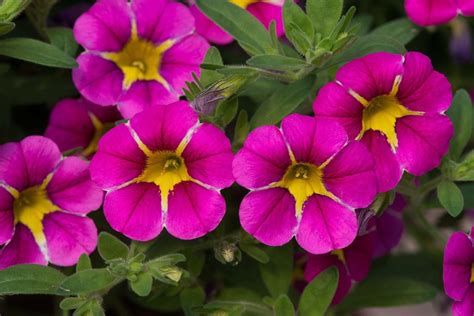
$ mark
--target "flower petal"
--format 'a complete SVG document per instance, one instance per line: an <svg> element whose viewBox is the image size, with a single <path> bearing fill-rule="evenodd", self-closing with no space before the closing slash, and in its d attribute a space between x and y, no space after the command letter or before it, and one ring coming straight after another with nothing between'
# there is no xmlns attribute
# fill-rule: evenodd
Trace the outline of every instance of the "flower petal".
<svg viewBox="0 0 474 316"><path fill-rule="evenodd" d="M205 123L198 128L187 145L182 155L185 161L186 167L190 176L208 185L221 189L230 186L234 181L232 173L232 162L233 156L230 142L224 132L211 124Z"/></svg>
<svg viewBox="0 0 474 316"><path fill-rule="evenodd" d="M401 165L410 173L414 175L419 176L439 166L441 159L447 152L449 148L449 144L454 132L452 124L450 120L447 116L436 114L426 114L422 116L408 116L397 120L396 129L399 143L396 155Z"/></svg>
<svg viewBox="0 0 474 316"><path fill-rule="evenodd" d="M102 190L91 181L89 171L89 163L77 157L66 157L59 165L47 187L48 196L52 202L63 210L83 215L99 208L102 204L103 194Z"/></svg>
<svg viewBox="0 0 474 316"><path fill-rule="evenodd" d="M0 186L0 245L2 245L9 241L12 237L14 232L14 219L13 206L14 200L11 194L5 190Z"/></svg>
<svg viewBox="0 0 474 316"><path fill-rule="evenodd" d="M158 236L163 228L162 219L161 200L159 187L154 184L148 183L138 183L107 193L104 204L104 214L111 227L117 231L134 240L147 241L152 239Z"/></svg>
<svg viewBox="0 0 474 316"><path fill-rule="evenodd" d="M461 12L462 15L467 16L474 16L474 2L473 2L470 0L457 0L458 7Z"/></svg>
<svg viewBox="0 0 474 316"><path fill-rule="evenodd" d="M343 127L339 124L330 120L324 119L316 119L312 117L297 114L293 114L286 117L282 120L281 127L284 136L289 146L295 157L296 161L301 162L306 162L314 164L318 166L322 164L344 147L348 140L347 135Z"/></svg>
<svg viewBox="0 0 474 316"><path fill-rule="evenodd" d="M323 181L328 191L334 194L345 203L355 208L360 208L367 207L373 200L377 192L377 184L372 156L363 144L359 142L350 142L347 146L342 149L330 162L323 170Z"/></svg>
<svg viewBox="0 0 474 316"><path fill-rule="evenodd" d="M455 18L457 14L457 9L456 0L405 0L405 9L409 18L415 23L421 26L437 25L446 23Z"/></svg>
<svg viewBox="0 0 474 316"><path fill-rule="evenodd" d="M314 254L320 254L329 252L336 249L341 249L346 247L353 242L357 234L358 226L355 212L327 197L318 195L312 195L305 204L298 232L296 238L300 246L307 251Z"/></svg>
<svg viewBox="0 0 474 316"><path fill-rule="evenodd" d="M15 230L15 232L11 241L4 246L0 251L0 270L16 264L35 264L46 265L47 262L39 247L35 241L31 232L27 227L21 224L17 224Z"/></svg>
<svg viewBox="0 0 474 316"><path fill-rule="evenodd" d="M461 302L454 302L452 307L452 311L454 316L467 316L474 315L474 286L471 285L469 289L466 293L464 297Z"/></svg>
<svg viewBox="0 0 474 316"><path fill-rule="evenodd" d="M226 32L206 16L201 12L197 6L193 4L189 8L194 17L195 21L196 32L212 43L219 45L224 45L229 43L233 41L233 37Z"/></svg>
<svg viewBox="0 0 474 316"><path fill-rule="evenodd" d="M104 52L115 52L120 50L126 44L130 37L132 28L131 23L131 13L128 7L127 1L123 0L99 0L90 9L79 17L74 26L74 35L78 43L89 50Z"/></svg>
<svg viewBox="0 0 474 316"><path fill-rule="evenodd" d="M97 230L95 224L90 218L68 214L61 212L55 212L46 215L43 221L44 229L50 262L56 265L63 266L70 266L76 264L81 254L85 253L89 254L93 252L97 244Z"/></svg>
<svg viewBox="0 0 474 316"><path fill-rule="evenodd" d="M247 188L260 188L274 182L281 180L287 169L291 164L289 153L284 139L279 129L274 126L262 126L254 130L250 133L245 141L241 150L235 155L232 166L233 174L239 184Z"/></svg>
<svg viewBox="0 0 474 316"><path fill-rule="evenodd" d="M198 114L184 101L180 101L172 104L153 107L145 111L138 114L130 120L130 125L137 134L142 142L152 151L161 150L175 150L191 128L197 124L198 120Z"/></svg>
<svg viewBox="0 0 474 316"><path fill-rule="evenodd" d="M357 237L351 245L343 250L347 267L350 275L354 280L359 282L366 278L369 272L373 256L374 242L374 233L370 233L363 236Z"/></svg>
<svg viewBox="0 0 474 316"><path fill-rule="evenodd" d="M279 188L273 188L264 190L250 192L243 200L241 204L239 214L242 227L250 234L263 243L270 246L279 246L288 243L293 237L297 222L295 207L295 200L287 190Z"/></svg>
<svg viewBox="0 0 474 316"><path fill-rule="evenodd" d="M257 2L248 6L247 10L253 15L264 25L266 29L269 29L270 23L275 20L276 26L276 33L278 37L282 36L284 33L282 7L281 5L277 5L270 3L261 2Z"/></svg>
<svg viewBox="0 0 474 316"><path fill-rule="evenodd" d="M113 128L102 137L98 145L98 150L91 161L90 170L92 180L103 189L107 189L120 185L137 177L142 173L146 165L146 156L138 146L126 125L122 124Z"/></svg>
<svg viewBox="0 0 474 316"><path fill-rule="evenodd" d="M404 226L400 212L403 210L405 202L402 196L397 194L394 202L389 208L385 210L381 216L375 217L376 230L375 231L376 235L374 249L374 256L379 257L387 254L395 247L399 244L404 231Z"/></svg>
<svg viewBox="0 0 474 316"><path fill-rule="evenodd" d="M212 231L218 226L224 216L226 209L225 199L216 191L207 189L199 185L192 182L182 182L174 188L169 197L169 207L166 219L166 227L168 232L174 237L185 240L199 238Z"/></svg>

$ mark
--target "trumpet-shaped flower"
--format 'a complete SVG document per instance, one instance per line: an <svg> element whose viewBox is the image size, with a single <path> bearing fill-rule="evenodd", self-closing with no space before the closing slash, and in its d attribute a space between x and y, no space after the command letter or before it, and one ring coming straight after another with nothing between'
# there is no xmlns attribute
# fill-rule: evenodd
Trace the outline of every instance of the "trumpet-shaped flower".
<svg viewBox="0 0 474 316"><path fill-rule="evenodd" d="M340 123L345 127L350 139L358 140L365 144L374 157L379 192L389 191L396 186L405 170L414 175L420 176L438 166L442 157L446 154L453 131L453 127L449 119L444 113L451 104L452 96L451 87L445 76L433 70L430 59L421 53L410 52L404 56L390 53L375 53L350 62L341 68L336 75L336 81L325 85L320 91L313 105L316 116L328 118Z"/></svg>
<svg viewBox="0 0 474 316"><path fill-rule="evenodd" d="M474 227L472 227L470 236L462 232L456 232L449 239L444 252L444 267L443 275L445 291L447 295L455 301L453 305L453 315L458 316L472 316L474 312Z"/></svg>
<svg viewBox="0 0 474 316"><path fill-rule="evenodd" d="M405 0L405 9L409 18L415 23L421 26L426 26L444 24L454 19L457 15L474 16L474 2L471 0Z"/></svg>
<svg viewBox="0 0 474 316"><path fill-rule="evenodd" d="M154 107L146 110L133 117L129 123L116 126L104 135L99 143L98 150L92 160L90 169L92 178L100 187L107 191L104 204L105 217L113 228L132 239L144 241L156 238L165 226L170 234L181 239L192 239L200 237L216 228L225 214L226 204L219 190L229 186L233 183L231 164L233 156L229 140L221 130L211 124L199 122L197 114L191 108L187 102L181 101L173 104Z"/></svg>
<svg viewBox="0 0 474 316"><path fill-rule="evenodd" d="M284 4L284 0L230 0L228 1L246 10L253 15L268 29L271 21L275 21L276 25L276 30L277 36L281 36L284 34L284 30L282 18L282 8ZM222 45L228 44L233 41L233 37L226 32L220 27L202 13L193 0L189 0L191 13L193 14L196 22L196 31L210 42L215 44Z"/></svg>
<svg viewBox="0 0 474 316"><path fill-rule="evenodd" d="M8 143L0 146L0 245L4 245L0 252L0 269L13 265L26 263L45 264L49 261L55 265L67 266L75 264L82 253L90 253L95 249L97 241L97 230L92 220L86 217L89 212L101 206L103 193L90 179L87 162L77 157L62 158L59 149L53 141L41 136L30 136L17 143Z"/></svg>
<svg viewBox="0 0 474 316"><path fill-rule="evenodd" d="M87 157L91 156L96 152L99 139L110 129L114 126L114 122L121 119L121 115L114 106L107 107L96 105L82 98L80 99L66 99L59 102L52 110L48 126L45 132L45 136L53 140L62 152L68 151L77 148L82 148L81 154Z"/></svg>
<svg viewBox="0 0 474 316"><path fill-rule="evenodd" d="M199 66L205 55L209 46L206 40L194 33L194 18L186 6L171 0L134 0L130 2L123 0L100 0L77 20L74 29L75 39L87 50L76 59L79 65L73 72L73 77L76 87L85 98L99 105L117 105L124 117L129 118L151 104L165 104L176 101L183 93L182 89L187 81L192 81L192 73L200 74Z"/></svg>
<svg viewBox="0 0 474 316"><path fill-rule="evenodd" d="M273 126L264 126L256 129L249 135L242 148L235 157L232 169L237 182L252 191L243 199L240 209L240 220L244 229L264 244L276 246L288 243L294 235L298 243L308 252L319 254L346 247L355 239L358 229L357 218L353 208L367 207L372 201L376 192L376 184L372 158L364 145L357 142L348 142L348 137L342 126L332 121L294 114L283 119L280 129Z"/></svg>

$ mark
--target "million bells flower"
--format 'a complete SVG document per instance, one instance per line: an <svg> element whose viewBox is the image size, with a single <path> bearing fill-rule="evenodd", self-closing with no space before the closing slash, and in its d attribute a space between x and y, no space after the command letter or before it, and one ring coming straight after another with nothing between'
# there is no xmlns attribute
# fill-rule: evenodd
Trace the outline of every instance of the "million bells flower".
<svg viewBox="0 0 474 316"><path fill-rule="evenodd" d="M470 236L462 232L456 232L449 239L445 248L444 257L444 264L443 275L445 291L447 295L455 301L452 310L454 316L470 316L474 315L474 227L472 227Z"/></svg>
<svg viewBox="0 0 474 316"><path fill-rule="evenodd" d="M171 0L134 0L130 2L123 0L100 0L77 20L74 29L75 39L87 50L76 59L79 65L73 72L73 79L77 88L85 98L99 105L117 105L126 119L141 111L150 104L167 104L178 100L186 81L192 81L192 73L200 74L199 66L209 47L208 42L194 32L194 18L186 6Z"/></svg>
<svg viewBox="0 0 474 316"><path fill-rule="evenodd" d="M46 264L48 261L56 265L67 266L75 264L82 253L90 254L96 248L97 238L97 230L92 220L86 217L86 214L99 208L102 202L103 193L90 179L87 162L77 157L62 158L60 151L54 142L42 136L30 136L17 143L10 143L0 146L0 245L4 245L0 252L0 268L22 263Z"/></svg>
<svg viewBox="0 0 474 316"><path fill-rule="evenodd" d="M444 113L451 104L452 96L451 87L445 76L433 70L430 59L421 53L411 52L404 56L390 53L374 53L348 63L339 69L336 75L336 81L325 85L320 91L313 105L316 117L323 117L339 122L345 127L350 139L358 140L365 144L374 157L379 192L390 191L396 186L405 170L416 176L420 176L438 166L449 147L449 142L454 132L451 122Z"/></svg>
<svg viewBox="0 0 474 316"><path fill-rule="evenodd" d="M409 18L415 23L421 26L427 26L444 24L449 22L454 19L457 15L474 16L474 1L470 0L405 0L405 9Z"/></svg>
<svg viewBox="0 0 474 316"><path fill-rule="evenodd" d="M240 209L240 219L242 227L262 243L272 246L284 245L294 236L302 248L311 253L318 254L346 247L355 239L358 228L357 218L354 208L367 207L372 201L376 192L376 183L372 157L363 144L356 142L348 142L348 137L342 126L332 121L295 114L282 119L281 130L273 126L263 126L250 133L242 148L234 158L233 172L237 182L241 185L252 190L243 200Z"/></svg>
<svg viewBox="0 0 474 316"><path fill-rule="evenodd" d="M103 136L91 163L91 175L93 180L107 192L104 204L105 217L114 229L135 240L150 240L158 236L164 227L172 235L181 239L192 239L200 237L216 228L224 215L226 206L219 190L233 184L231 165L233 156L229 140L221 130L209 123L199 123L198 116L191 108L187 102L181 101L169 105L157 106L146 110L133 117L129 123L116 126Z"/></svg>

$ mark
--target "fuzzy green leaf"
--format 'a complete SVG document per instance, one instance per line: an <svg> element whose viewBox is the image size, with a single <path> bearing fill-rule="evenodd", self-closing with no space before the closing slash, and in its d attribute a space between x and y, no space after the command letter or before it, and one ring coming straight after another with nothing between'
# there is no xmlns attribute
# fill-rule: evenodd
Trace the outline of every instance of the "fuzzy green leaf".
<svg viewBox="0 0 474 316"><path fill-rule="evenodd" d="M0 271L0 295L29 294L55 294L66 276L57 270L48 266L32 265L27 264L25 265L16 265Z"/></svg>
<svg viewBox="0 0 474 316"><path fill-rule="evenodd" d="M78 49L78 44L75 40L73 32L70 28L60 27L55 27L53 28L48 28L47 31L51 44L57 47L66 53L70 56L75 57L76 53Z"/></svg>
<svg viewBox="0 0 474 316"><path fill-rule="evenodd" d="M343 0L307 0L306 6L306 10L309 17L315 28L316 32L320 33L324 37L329 36L337 24L341 16L343 7Z"/></svg>
<svg viewBox="0 0 474 316"><path fill-rule="evenodd" d="M276 300L274 304L274 316L294 316L295 314L294 306L288 296L284 295L280 295Z"/></svg>
<svg viewBox="0 0 474 316"><path fill-rule="evenodd" d="M129 247L124 243L116 237L106 232L102 232L99 234L98 249L99 253L101 257L105 260L109 260L121 258L126 259L129 251Z"/></svg>
<svg viewBox="0 0 474 316"><path fill-rule="evenodd" d="M153 277L151 273L147 272L142 272L137 275L137 279L135 281L131 282L130 283L131 288L135 294L136 293L139 296L147 296L150 294L152 287L153 281Z"/></svg>
<svg viewBox="0 0 474 316"><path fill-rule="evenodd" d="M188 288L184 289L180 294L180 298L181 306L185 315L186 316L191 316L196 315L193 310L193 308L198 307L203 305L205 300L205 293L202 287L196 286L197 287Z"/></svg>
<svg viewBox="0 0 474 316"><path fill-rule="evenodd" d="M277 297L283 294L287 294L291 281L293 265L293 250L290 244L280 247L268 248L267 252L270 258L269 262L265 264L259 264L261 276L269 292L273 297Z"/></svg>
<svg viewBox="0 0 474 316"><path fill-rule="evenodd" d="M473 105L470 96L466 90L458 90L454 97L451 105L447 112L454 126L455 132L454 136L450 144L450 155L453 159L458 160L469 141L473 132L474 119L474 114Z"/></svg>
<svg viewBox="0 0 474 316"><path fill-rule="evenodd" d="M333 298L337 288L339 275L337 268L331 267L321 273L313 279L305 289L300 299L298 310L298 316L324 316Z"/></svg>
<svg viewBox="0 0 474 316"><path fill-rule="evenodd" d="M102 268L103 269L94 269L84 270L76 273L66 278L61 284L58 294L63 295L80 295L89 293L101 290L106 288L114 283L118 278L106 269Z"/></svg>
<svg viewBox="0 0 474 316"><path fill-rule="evenodd" d="M273 70L282 71L287 71L298 70L304 67L306 64L303 60L295 58L278 55L257 55L247 60L247 64L258 68Z"/></svg>
<svg viewBox="0 0 474 316"><path fill-rule="evenodd" d="M79 258L79 259L76 265L76 272L82 271L85 270L92 269L92 266L90 258L86 253L83 253Z"/></svg>
<svg viewBox="0 0 474 316"><path fill-rule="evenodd" d="M403 18L394 20L384 24L377 28L372 31L371 34L374 35L388 36L399 41L401 44L405 45L412 41L419 33L420 29L415 25L407 18Z"/></svg>
<svg viewBox="0 0 474 316"><path fill-rule="evenodd" d="M464 200L462 192L459 188L454 182L450 181L442 181L437 188L437 192L438 198L441 204L447 211L451 216L456 217L461 213L464 207Z"/></svg>

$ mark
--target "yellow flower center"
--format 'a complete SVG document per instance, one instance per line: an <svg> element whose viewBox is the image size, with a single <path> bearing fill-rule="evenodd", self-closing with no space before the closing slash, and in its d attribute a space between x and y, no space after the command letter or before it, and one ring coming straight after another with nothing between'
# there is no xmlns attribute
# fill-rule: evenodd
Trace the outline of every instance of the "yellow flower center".
<svg viewBox="0 0 474 316"><path fill-rule="evenodd" d="M158 45L146 40L139 38L135 25L132 30L132 34L128 43L127 43L120 52L106 53L102 54L103 58L113 61L121 70L124 76L123 83L124 89L128 89L135 82L140 80L149 81L156 81L163 84L168 90L169 86L165 79L160 75L159 71L163 54L174 45L174 40L168 40Z"/></svg>
<svg viewBox="0 0 474 316"><path fill-rule="evenodd" d="M335 255L338 259L344 263L346 263L344 252L342 249L336 249L331 252L332 255Z"/></svg>
<svg viewBox="0 0 474 316"><path fill-rule="evenodd" d="M14 213L15 224L21 223L28 227L31 231L36 241L40 244L45 243L45 238L43 228L43 220L45 215L53 212L59 210L59 208L51 202L47 195L46 187L50 180L51 176L50 176L40 185L31 187L19 192L11 188L9 191L11 192L15 199L13 207Z"/></svg>
<svg viewBox="0 0 474 316"><path fill-rule="evenodd" d="M89 116L93 124L94 128L94 134L90 142L86 148L81 152L85 156L89 156L95 153L96 152L98 147L98 143L102 136L107 132L113 127L114 127L114 123L104 123L99 120L95 115L89 112Z"/></svg>
<svg viewBox="0 0 474 316"><path fill-rule="evenodd" d="M360 140L368 130L378 131L386 137L393 151L395 151L398 145L398 140L396 132L396 123L399 118L412 115L423 115L424 112L412 111L403 106L397 98L398 89L402 78L401 76L397 76L394 83L390 94L378 96L369 101L366 100L355 92L351 90L349 91L351 95L357 99L364 107L362 119L362 128L356 139Z"/></svg>
<svg viewBox="0 0 474 316"><path fill-rule="evenodd" d="M230 0L228 1L244 9L245 9L250 5L258 2L261 0Z"/></svg>
<svg viewBox="0 0 474 316"><path fill-rule="evenodd" d="M335 197L325 188L322 180L323 174L323 168L309 163L302 163L294 162L288 169L280 182L278 182L276 186L288 189L288 190L293 196L296 202L296 213L298 217L302 214L303 206L307 199L314 194L324 195L333 198Z"/></svg>
<svg viewBox="0 0 474 316"><path fill-rule="evenodd" d="M471 269L471 277L470 282L473 283L474 283L474 264L473 262Z"/></svg>

